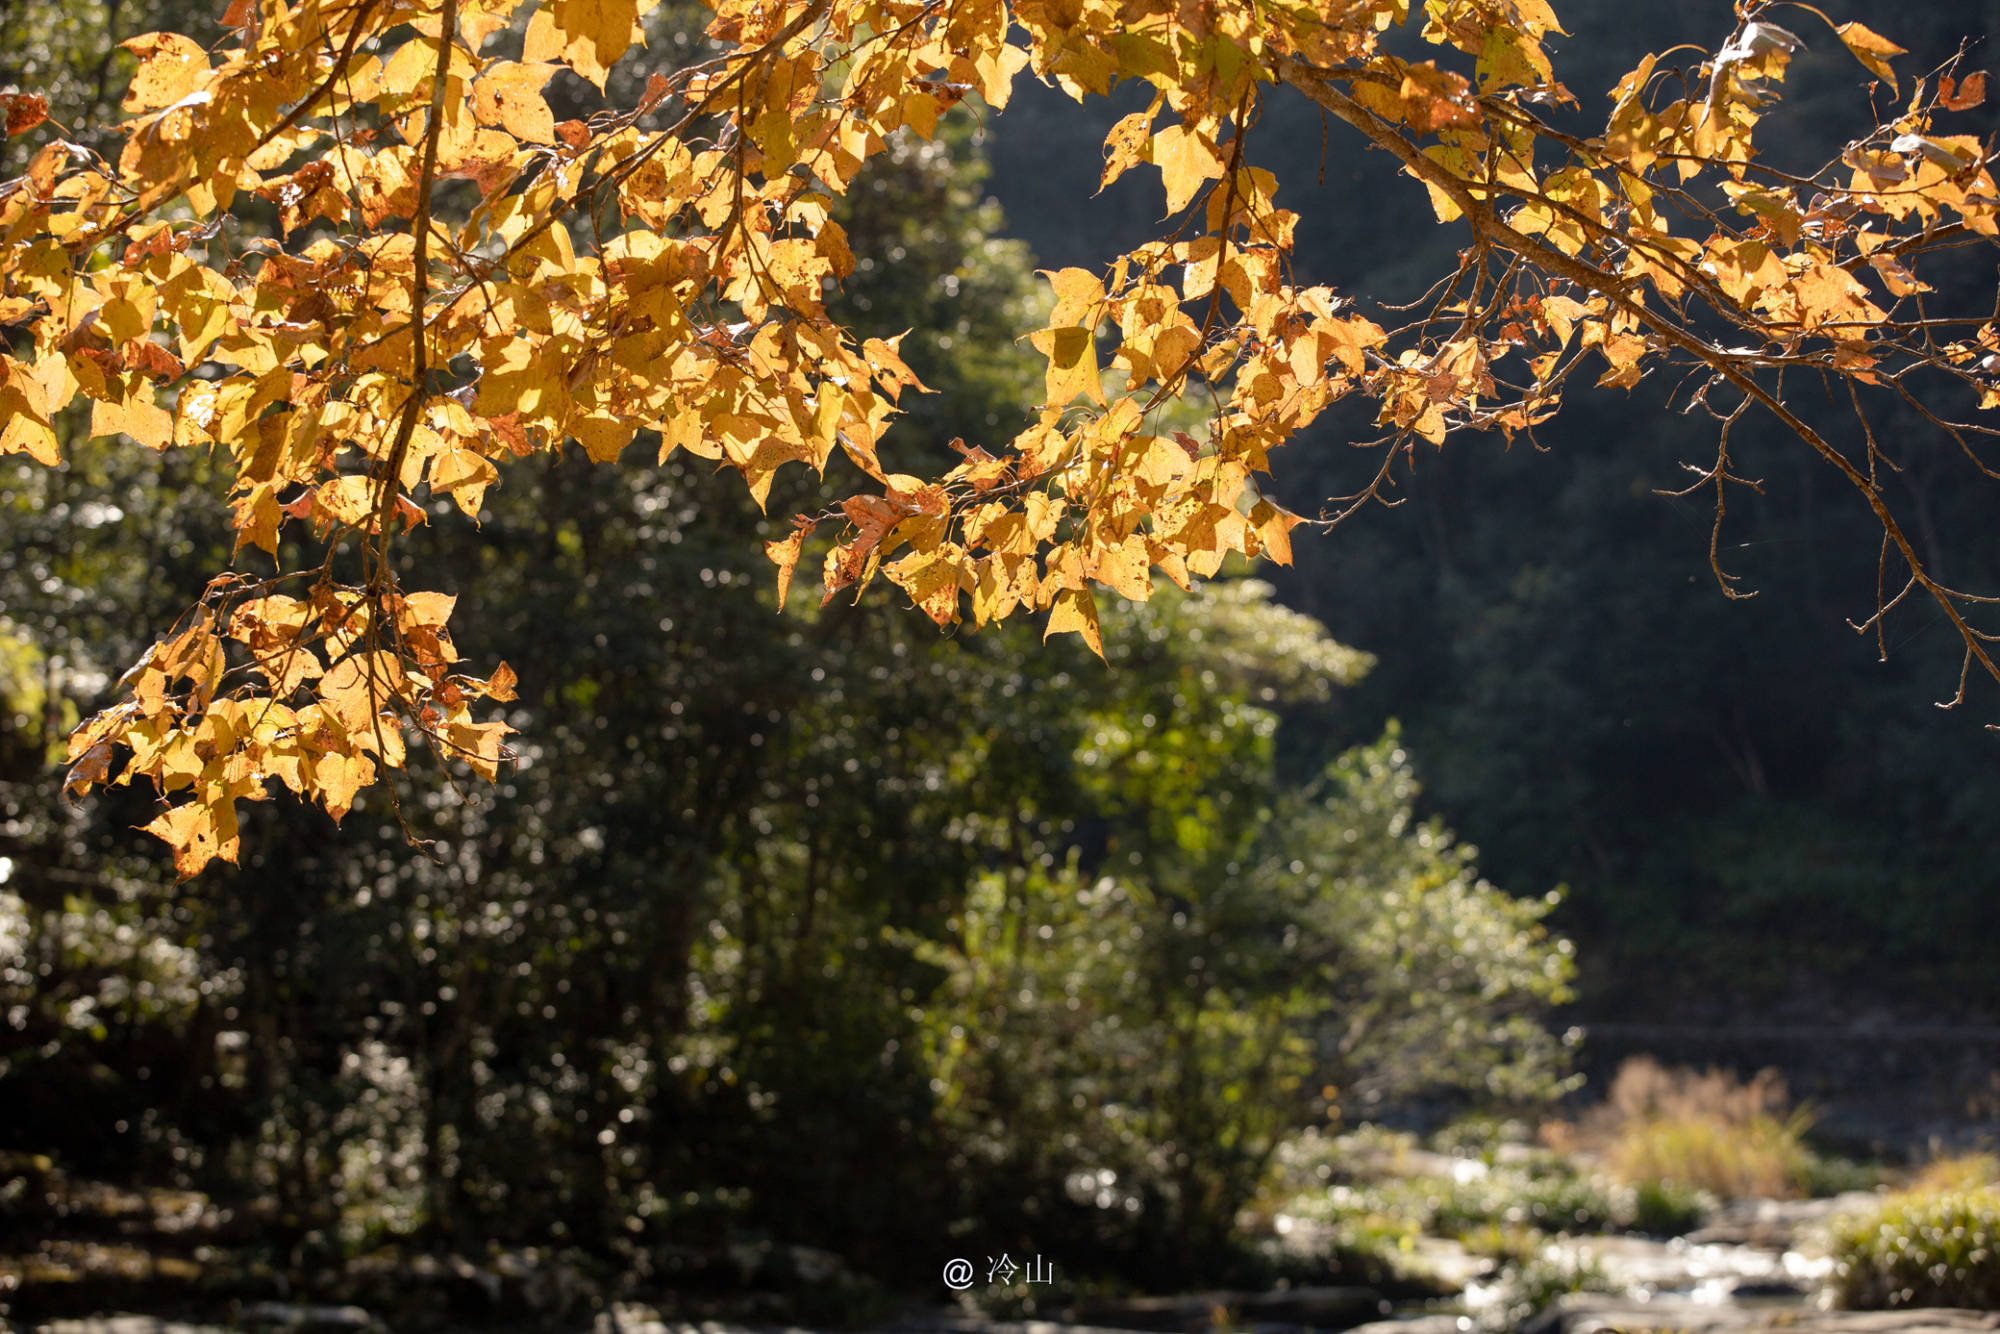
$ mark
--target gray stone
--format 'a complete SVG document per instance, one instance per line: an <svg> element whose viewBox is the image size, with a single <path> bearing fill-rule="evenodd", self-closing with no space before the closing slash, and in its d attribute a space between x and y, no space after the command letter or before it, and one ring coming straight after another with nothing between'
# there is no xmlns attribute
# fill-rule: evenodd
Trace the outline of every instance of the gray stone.
<svg viewBox="0 0 2000 1334"><path fill-rule="evenodd" d="M1684 1300L1637 1301L1591 1295L1572 1295L1521 1325L1519 1334L1765 1334L1986 1334L2000 1330L2000 1312L1927 1309L1885 1312L1803 1311L1795 1307L1762 1309Z"/></svg>
<svg viewBox="0 0 2000 1334"><path fill-rule="evenodd" d="M1342 1328L1364 1317L1386 1315L1391 1307L1373 1288L1324 1286L1320 1287L1298 1287L1270 1293L1241 1296L1233 1308L1246 1320Z"/></svg>
<svg viewBox="0 0 2000 1334"><path fill-rule="evenodd" d="M1469 1317L1440 1314L1433 1314L1370 1322L1347 1330L1344 1334L1463 1334L1473 1328L1473 1323Z"/></svg>
<svg viewBox="0 0 2000 1334"><path fill-rule="evenodd" d="M1166 1297L1140 1298L1118 1302L1089 1305L1078 1312L1079 1319L1093 1325L1175 1334L1228 1326L1232 1321L1343 1328L1365 1318L1387 1313L1381 1294L1370 1287L1298 1287L1264 1294L1225 1290Z"/></svg>
<svg viewBox="0 0 2000 1334"><path fill-rule="evenodd" d="M37 1334L229 1334L220 1327L162 1320L157 1317L127 1314L112 1314L78 1319L55 1320L36 1326Z"/></svg>
<svg viewBox="0 0 2000 1334"><path fill-rule="evenodd" d="M362 1307L355 1306L319 1305L272 1302L260 1302L244 1309L239 1319L245 1328L278 1330L290 1334L387 1334L387 1326Z"/></svg>

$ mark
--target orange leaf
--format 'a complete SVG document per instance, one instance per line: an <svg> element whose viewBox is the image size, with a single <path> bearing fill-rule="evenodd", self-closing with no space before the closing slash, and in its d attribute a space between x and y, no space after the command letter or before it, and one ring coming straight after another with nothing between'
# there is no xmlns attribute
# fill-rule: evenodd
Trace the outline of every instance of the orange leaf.
<svg viewBox="0 0 2000 1334"><path fill-rule="evenodd" d="M1960 82L1956 82L1949 76L1942 76L1939 98L1946 110L1957 111L1967 110L1981 105L1985 99L1986 74L1981 70L1968 75Z"/></svg>
<svg viewBox="0 0 2000 1334"><path fill-rule="evenodd" d="M802 516L795 523L794 529L790 536L780 541L771 541L764 544L765 553L777 566L777 601L782 612L796 566L800 558L804 538L814 526Z"/></svg>
<svg viewBox="0 0 2000 1334"><path fill-rule="evenodd" d="M516 687L518 683L518 677L510 665L503 661L496 666L487 681L485 687L485 693L489 698L502 702L511 702L517 698Z"/></svg>
<svg viewBox="0 0 2000 1334"><path fill-rule="evenodd" d="M0 108L4 108L5 120L5 133L10 136L20 134L32 129L47 119L48 105L45 98L36 94L15 94L0 95Z"/></svg>

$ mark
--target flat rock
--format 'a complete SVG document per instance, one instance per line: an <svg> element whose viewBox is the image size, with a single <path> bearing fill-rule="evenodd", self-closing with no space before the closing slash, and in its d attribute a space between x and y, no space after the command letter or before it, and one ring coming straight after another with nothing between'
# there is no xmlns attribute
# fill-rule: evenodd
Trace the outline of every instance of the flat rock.
<svg viewBox="0 0 2000 1334"><path fill-rule="evenodd" d="M239 1319L246 1328L282 1331L288 1334L386 1334L386 1326L364 1308L355 1306L299 1304L273 1302L261 1302L244 1309Z"/></svg>
<svg viewBox="0 0 2000 1334"><path fill-rule="evenodd" d="M1232 1308L1245 1320L1341 1328L1362 1317L1388 1313L1389 1305L1376 1289L1359 1286L1301 1286L1274 1292L1241 1296Z"/></svg>
<svg viewBox="0 0 2000 1334"><path fill-rule="evenodd" d="M1761 1309L1683 1300L1636 1301L1588 1295L1571 1296L1521 1325L1519 1334L1760 1334L1764 1331L1781 1331L1785 1334L1986 1334L2000 1330L2000 1313L1942 1309L1918 1309L1882 1312L1804 1311L1795 1308Z"/></svg>
<svg viewBox="0 0 2000 1334"><path fill-rule="evenodd" d="M1433 1314L1375 1321L1348 1329L1344 1334L1463 1334L1473 1328L1471 1317L1442 1314Z"/></svg>
<svg viewBox="0 0 2000 1334"><path fill-rule="evenodd" d="M1079 1319L1090 1325L1173 1334L1223 1327L1235 1322L1343 1328L1387 1310L1381 1293L1369 1287L1296 1287L1272 1292L1215 1291L1175 1296L1143 1298L1088 1305L1078 1312Z"/></svg>
<svg viewBox="0 0 2000 1334"><path fill-rule="evenodd" d="M1703 1228L1689 1235L1687 1241L1696 1244L1720 1243L1784 1248L1792 1245L1805 1234L1838 1216L1865 1213L1881 1205L1883 1196L1872 1192L1850 1191L1832 1197L1802 1200L1751 1199L1731 1202L1718 1211Z"/></svg>
<svg viewBox="0 0 2000 1334"><path fill-rule="evenodd" d="M151 1316L127 1314L112 1314L78 1319L54 1320L35 1326L37 1334L230 1334L222 1327L167 1320Z"/></svg>
<svg viewBox="0 0 2000 1334"><path fill-rule="evenodd" d="M1557 1239L1544 1248L1546 1257L1574 1266L1593 1265L1616 1289L1655 1300L1689 1297L1711 1303L1726 1298L1804 1296L1824 1281L1831 1269L1831 1260L1791 1251L1681 1239L1661 1241L1635 1236L1595 1236Z"/></svg>

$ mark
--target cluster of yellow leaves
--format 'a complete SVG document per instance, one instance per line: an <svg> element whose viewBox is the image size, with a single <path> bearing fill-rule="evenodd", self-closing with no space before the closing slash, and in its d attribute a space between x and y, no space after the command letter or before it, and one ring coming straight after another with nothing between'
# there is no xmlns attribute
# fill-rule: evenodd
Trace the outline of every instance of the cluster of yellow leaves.
<svg viewBox="0 0 2000 1334"><path fill-rule="evenodd" d="M147 778L163 796L184 795L147 827L174 847L178 870L190 876L216 856L234 863L238 849L236 801L264 799L272 779L339 817L348 811L357 791L406 759L403 717L410 717L490 780L502 762L505 723L473 721L468 705L476 698L511 699L512 673L503 665L485 682L453 673L457 658L444 627L455 599L432 592L392 598L393 626L377 625L380 608L355 595L321 589L308 601L255 589L235 602L225 621L204 605L178 633L162 641L127 675L128 698L80 727L70 740L71 789Z"/></svg>
<svg viewBox="0 0 2000 1334"><path fill-rule="evenodd" d="M472 720L472 705L513 695L504 667L484 681L455 672L444 596L400 589L392 543L439 496L474 519L508 459L576 444L606 462L642 436L661 460L681 448L736 469L762 505L781 466L849 460L874 486L769 544L782 600L816 531L839 528L822 566L825 597L884 574L940 625L1033 610L1099 648L1096 590L1143 600L1156 574L1186 586L1236 553L1288 561L1294 517L1260 494L1271 452L1347 394L1367 395L1393 447L1466 429L1532 430L1587 353L1621 386L1672 354L1729 378L1757 358L1793 358L1866 379L1907 350L1892 317L1905 297L1928 290L1910 264L1942 225L1993 237L1995 191L1976 140L1933 132L1934 116L1978 102L1975 80L1918 92L1901 118L1853 142L1836 179L1761 172L1752 133L1800 41L1746 0L1733 37L1671 96L1653 57L1620 84L1603 135L1581 139L1545 124L1536 108L1569 101L1543 41L1563 31L1548 0L1425 0L1421 33L1439 55L1419 63L1383 49L1382 34L1417 17L1406 0L716 0L697 61L650 77L638 104L559 121L547 95L555 80L596 86L643 45L647 0L233 0L216 50L171 33L140 38L118 162L52 137L0 192L0 322L17 330L0 361L1 450L57 462L63 411L87 400L89 433L228 459L239 544L276 560L274 578L222 577L189 620L132 673L126 698L75 735L73 788L147 777L169 803L155 825L186 875L236 851L234 804L280 784L339 815L416 737L491 774L506 727ZM1048 362L1043 401L1013 438L956 446L961 461L934 478L885 472L878 448L904 392L923 390L889 339L836 325L824 297L856 264L833 206L892 134L926 134L967 95L1000 109L1023 70L1081 97L1142 80L1156 95L1107 136L1103 184L1143 166L1157 170L1175 231L1095 272L1051 273L1053 309L1028 341ZM1299 220L1244 152L1263 96L1291 83L1404 162L1446 221L1469 221L1475 242L1435 310L1398 330L1357 314L1333 288L1294 284L1288 259ZM1836 34L1870 71L1893 82L1894 45L1856 23ZM1728 353L1691 333L1690 301L1721 317L1753 350ZM1214 407L1198 435L1159 426L1165 408L1191 396ZM39 98L6 98L8 133L46 133ZM1744 222L1719 216L1686 188L1707 171ZM275 216L275 238L238 223Z"/></svg>

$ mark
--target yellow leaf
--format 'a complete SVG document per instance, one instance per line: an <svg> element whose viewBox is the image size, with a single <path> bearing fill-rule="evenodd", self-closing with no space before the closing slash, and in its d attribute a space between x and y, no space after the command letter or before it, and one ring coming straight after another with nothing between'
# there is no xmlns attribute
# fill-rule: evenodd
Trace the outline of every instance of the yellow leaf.
<svg viewBox="0 0 2000 1334"><path fill-rule="evenodd" d="M498 780L500 764L512 757L503 745L503 739L512 729L504 723L494 722L482 724L454 723L447 731L448 740L459 758L465 760L475 773L490 782Z"/></svg>
<svg viewBox="0 0 2000 1334"><path fill-rule="evenodd" d="M239 841L233 801L225 799L213 805L199 798L167 810L145 826L144 831L162 839L173 851L178 880L187 880L196 875L217 857L233 863L236 859Z"/></svg>
<svg viewBox="0 0 2000 1334"><path fill-rule="evenodd" d="M1149 599L1152 589L1149 572L1151 563L1144 539L1136 534L1117 544L1098 548L1094 554L1092 577L1130 600L1143 602Z"/></svg>
<svg viewBox="0 0 2000 1334"><path fill-rule="evenodd" d="M356 653L343 659L328 670L320 680L318 691L329 717L352 734L356 744L367 742L379 716L401 694L402 676L400 666L392 653Z"/></svg>
<svg viewBox="0 0 2000 1334"><path fill-rule="evenodd" d="M1055 634L1073 632L1079 633L1090 648L1100 659L1104 658L1100 625L1093 595L1086 589L1068 589L1056 594L1045 631L1044 640Z"/></svg>
<svg viewBox="0 0 2000 1334"><path fill-rule="evenodd" d="M1889 58L1906 53L1906 49L1895 44L1859 22L1849 22L1839 26L1836 30L1838 36L1859 61L1879 77L1890 83L1892 90L1897 89L1897 78L1889 63Z"/></svg>
<svg viewBox="0 0 2000 1334"><path fill-rule="evenodd" d="M1224 172L1224 165L1214 144L1199 132L1180 125L1170 125L1159 130L1153 137L1150 152L1151 161L1160 168L1167 195L1168 214L1178 213L1188 205L1206 182L1221 177Z"/></svg>
<svg viewBox="0 0 2000 1334"><path fill-rule="evenodd" d="M373 516L376 503L376 485L373 479L363 474L347 474L323 484L313 493L311 513L317 527L323 532L333 526L368 526Z"/></svg>
<svg viewBox="0 0 2000 1334"><path fill-rule="evenodd" d="M454 445L440 452L433 463L429 480L433 492L448 493L468 517L477 520L485 489L498 479L498 473L491 462L472 450Z"/></svg>
<svg viewBox="0 0 2000 1334"><path fill-rule="evenodd" d="M0 431L0 455L24 452L45 465L54 466L60 462L58 438L49 419L46 388L27 366L10 358L0 357L0 417L6 424Z"/></svg>
<svg viewBox="0 0 2000 1334"><path fill-rule="evenodd" d="M1010 44L1001 46L998 51L980 54L974 62L980 92L984 100L996 110L1004 110L1008 102L1013 79L1018 72L1029 63L1030 55L1026 50Z"/></svg>
<svg viewBox="0 0 2000 1334"><path fill-rule="evenodd" d="M1280 565L1290 565L1292 561L1292 549L1289 534L1292 528L1303 521L1302 516L1290 513L1267 501L1261 501L1251 509L1248 520L1256 530L1265 554Z"/></svg>
<svg viewBox="0 0 2000 1334"><path fill-rule="evenodd" d="M1359 316L1325 321L1315 325L1315 332L1319 335L1322 355L1337 359L1346 371L1360 375L1366 368L1366 352L1387 340L1382 328L1371 321Z"/></svg>
<svg viewBox="0 0 2000 1334"><path fill-rule="evenodd" d="M1081 328L1057 328L1039 331L1030 335L1030 342L1049 359L1049 366L1046 378L1045 405L1052 408L1065 406L1080 394L1101 405L1105 402L1093 339L1089 331Z"/></svg>
<svg viewBox="0 0 2000 1334"><path fill-rule="evenodd" d="M777 598L779 609L783 609L796 566L800 558L804 538L811 529L809 521L802 520L796 524L790 536L780 541L771 541L764 544L766 554L777 566Z"/></svg>
<svg viewBox="0 0 2000 1334"><path fill-rule="evenodd" d="M530 22L523 57L531 63L559 57L579 74L603 90L607 73L641 35L637 22L640 10L638 0L555 0L546 8L537 10Z"/></svg>
<svg viewBox="0 0 2000 1334"><path fill-rule="evenodd" d="M961 588L957 558L961 553L954 547L948 546L935 551L915 552L885 568L885 573L940 627L949 625L958 620Z"/></svg>
<svg viewBox="0 0 2000 1334"><path fill-rule="evenodd" d="M322 754L312 762L310 776L323 806L338 823L351 808L354 796L360 788L374 782L376 765L367 756L336 753Z"/></svg>
<svg viewBox="0 0 2000 1334"><path fill-rule="evenodd" d="M1106 163L1100 178L1099 193L1144 158L1145 150L1151 134L1151 123L1163 102L1164 94L1157 96L1148 110L1123 117L1113 127L1104 141Z"/></svg>
<svg viewBox="0 0 2000 1334"><path fill-rule="evenodd" d="M636 434L636 428L614 417L598 414L575 419L570 424L570 433L581 443L592 460L598 462L614 462Z"/></svg>
<svg viewBox="0 0 2000 1334"><path fill-rule="evenodd" d="M556 136L553 114L540 92L554 71L555 65L502 62L489 66L473 86L472 104L475 116L484 124L502 129L518 140L539 143L553 142Z"/></svg>
<svg viewBox="0 0 2000 1334"><path fill-rule="evenodd" d="M132 397L120 402L94 401L90 429L92 438L109 435L124 434L155 450L165 449L173 440L173 418L153 401L150 389L140 389Z"/></svg>
<svg viewBox="0 0 2000 1334"><path fill-rule="evenodd" d="M138 56L140 63L122 105L129 113L174 106L199 89L206 80L210 70L208 54L200 44L188 36L171 33L152 33L123 42L122 47Z"/></svg>
<svg viewBox="0 0 2000 1334"><path fill-rule="evenodd" d="M432 591L421 591L405 595L403 602L408 621L413 625L434 628L443 626L449 618L455 606L456 599L455 595Z"/></svg>
<svg viewBox="0 0 2000 1334"><path fill-rule="evenodd" d="M863 343L863 353L869 365L875 372L876 378L893 401L899 401L901 391L906 387L914 387L920 392L930 392L901 358L899 347L903 334L890 339L870 338Z"/></svg>
<svg viewBox="0 0 2000 1334"><path fill-rule="evenodd" d="M249 491L232 500L232 523L238 531L232 554L251 544L275 556L284 515L273 486L268 481L254 484Z"/></svg>
<svg viewBox="0 0 2000 1334"><path fill-rule="evenodd" d="M1077 326L1089 328L1096 324L1095 312L1104 299L1105 292L1102 282L1094 275L1083 269L1071 267L1047 274L1057 299L1049 320L1050 328Z"/></svg>

